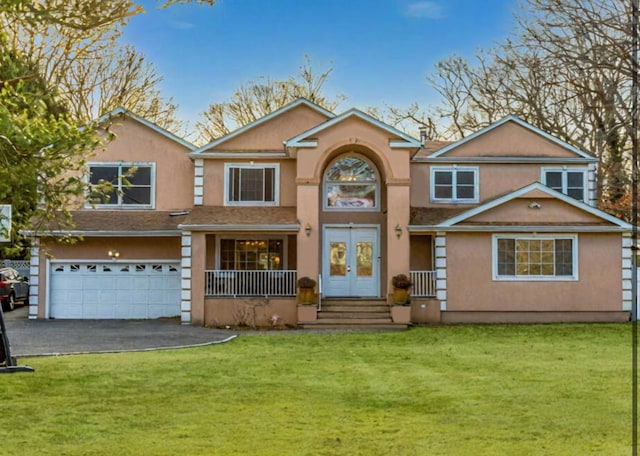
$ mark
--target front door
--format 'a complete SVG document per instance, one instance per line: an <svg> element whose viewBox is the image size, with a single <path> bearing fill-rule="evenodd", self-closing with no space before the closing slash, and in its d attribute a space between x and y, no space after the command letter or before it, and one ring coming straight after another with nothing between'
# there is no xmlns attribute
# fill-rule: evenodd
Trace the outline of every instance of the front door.
<svg viewBox="0 0 640 456"><path fill-rule="evenodd" d="M323 295L330 297L379 297L379 278L378 227L349 226L347 227L324 227L323 256Z"/></svg>

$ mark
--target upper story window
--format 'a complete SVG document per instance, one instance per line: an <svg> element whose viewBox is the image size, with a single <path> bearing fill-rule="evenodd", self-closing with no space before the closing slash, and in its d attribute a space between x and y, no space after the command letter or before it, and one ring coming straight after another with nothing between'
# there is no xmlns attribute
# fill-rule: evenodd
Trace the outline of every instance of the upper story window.
<svg viewBox="0 0 640 456"><path fill-rule="evenodd" d="M151 163L89 163L89 183L91 188L88 202L96 207L109 208L115 207L138 208L153 208L155 191L155 165Z"/></svg>
<svg viewBox="0 0 640 456"><path fill-rule="evenodd" d="M225 205L277 205L279 202L279 164L225 164Z"/></svg>
<svg viewBox="0 0 640 456"><path fill-rule="evenodd" d="M555 190L581 201L586 201L587 194L586 190L587 174L587 170L582 168L542 168L542 183Z"/></svg>
<svg viewBox="0 0 640 456"><path fill-rule="evenodd" d="M493 239L494 279L499 280L577 280L577 237L573 235L559 236L548 235L543 236L495 235Z"/></svg>
<svg viewBox="0 0 640 456"><path fill-rule="evenodd" d="M325 209L348 210L361 209L370 210L379 208L379 191L377 174L374 167L367 161L360 157L354 156L346 156L337 160L327 169L324 179Z"/></svg>
<svg viewBox="0 0 640 456"><path fill-rule="evenodd" d="M434 202L451 203L473 203L478 202L478 167L463 167L455 166L453 167L431 167L431 199Z"/></svg>

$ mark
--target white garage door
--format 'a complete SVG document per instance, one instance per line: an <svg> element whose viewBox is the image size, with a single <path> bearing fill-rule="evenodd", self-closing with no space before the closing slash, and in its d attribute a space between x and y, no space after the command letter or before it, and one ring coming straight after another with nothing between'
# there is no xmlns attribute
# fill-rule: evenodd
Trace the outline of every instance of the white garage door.
<svg viewBox="0 0 640 456"><path fill-rule="evenodd" d="M148 319L178 316L180 312L180 291L181 285L179 263L158 262L154 263L119 262L69 263L52 262L51 266L49 299L50 305L49 317L63 319Z"/></svg>

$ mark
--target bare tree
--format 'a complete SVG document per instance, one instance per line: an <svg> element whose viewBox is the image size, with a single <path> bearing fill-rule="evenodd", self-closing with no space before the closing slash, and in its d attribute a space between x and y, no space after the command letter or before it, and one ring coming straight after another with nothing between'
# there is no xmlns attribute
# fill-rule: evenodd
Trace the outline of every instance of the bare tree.
<svg viewBox="0 0 640 456"><path fill-rule="evenodd" d="M0 16L0 21L13 47L29 57L39 68L46 82L57 89L59 102L66 105L71 115L81 122L87 122L119 106L127 108L165 128L176 131L182 126L175 116L176 105L170 100L164 100L158 87L162 80L151 63L132 47L120 45L117 40L123 30L117 21L88 29L71 27L56 22L44 24L25 21L23 17L14 15Z"/></svg>
<svg viewBox="0 0 640 456"><path fill-rule="evenodd" d="M615 0L522 0L516 15L517 25L511 38L491 49L477 52L473 62L454 56L439 62L434 73L427 78L442 97L440 104L434 108L437 121L447 120L448 124L441 130L444 137L453 139L462 137L487 125L508 114L513 114L579 148L594 153L599 159L599 188L601 199L609 204L621 198L628 189L628 158L631 117L629 106L631 74L631 30L629 4Z"/></svg>
<svg viewBox="0 0 640 456"><path fill-rule="evenodd" d="M239 86L229 101L211 104L206 111L202 113L203 120L195 124L199 134L198 143L205 143L227 134L231 131L248 124L274 111L298 98L305 98L331 111L347 98L343 95L338 95L332 99L327 98L322 92L323 88L333 69L332 67L318 72L314 69L308 56L307 56L296 77L291 77L285 80L274 80L268 77L261 77L254 81L249 81Z"/></svg>

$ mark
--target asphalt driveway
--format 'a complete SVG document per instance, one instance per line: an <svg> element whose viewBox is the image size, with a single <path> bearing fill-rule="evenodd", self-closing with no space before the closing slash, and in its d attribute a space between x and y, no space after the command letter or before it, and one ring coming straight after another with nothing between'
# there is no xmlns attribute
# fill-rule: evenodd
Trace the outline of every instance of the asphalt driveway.
<svg viewBox="0 0 640 456"><path fill-rule="evenodd" d="M188 347L215 344L230 341L238 335L234 332L180 324L179 319L136 320L27 320L27 307L20 307L13 311L4 313L6 329L9 339L12 357L90 353L101 353L151 350Z"/></svg>

